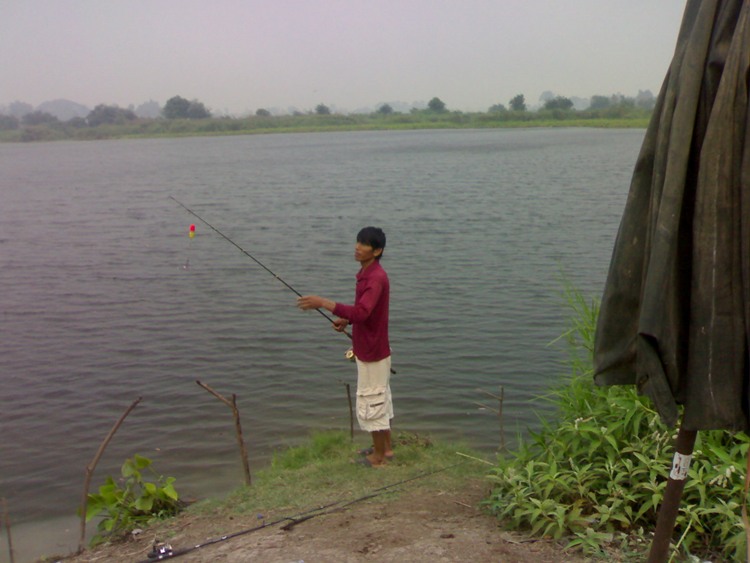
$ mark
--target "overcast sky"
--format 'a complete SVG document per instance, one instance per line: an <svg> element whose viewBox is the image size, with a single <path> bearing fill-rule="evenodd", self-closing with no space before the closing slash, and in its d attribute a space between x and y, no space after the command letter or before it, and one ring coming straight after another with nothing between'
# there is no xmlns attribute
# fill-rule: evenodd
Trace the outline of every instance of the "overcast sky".
<svg viewBox="0 0 750 563"><path fill-rule="evenodd" d="M424 103L437 95L450 110L483 111L520 93L534 106L544 90L568 97L615 94L634 96L642 89L657 94L672 56L686 0L10 0L0 0L0 106L17 100L35 105L62 97L91 107L101 103L126 107L153 100L163 104L174 95L201 101L214 113L244 114L262 108L313 110L320 102L344 113L389 102Z"/></svg>

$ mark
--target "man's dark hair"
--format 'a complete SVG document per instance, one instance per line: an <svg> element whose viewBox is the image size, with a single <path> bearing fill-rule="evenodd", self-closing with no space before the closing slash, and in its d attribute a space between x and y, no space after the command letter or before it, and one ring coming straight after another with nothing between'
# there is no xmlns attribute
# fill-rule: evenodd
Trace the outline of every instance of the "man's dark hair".
<svg viewBox="0 0 750 563"><path fill-rule="evenodd" d="M379 249L384 250L386 243L386 237L384 232L380 228L369 226L368 227L362 228L357 235L357 242L370 246L375 250ZM376 258L378 259L382 257L382 253Z"/></svg>

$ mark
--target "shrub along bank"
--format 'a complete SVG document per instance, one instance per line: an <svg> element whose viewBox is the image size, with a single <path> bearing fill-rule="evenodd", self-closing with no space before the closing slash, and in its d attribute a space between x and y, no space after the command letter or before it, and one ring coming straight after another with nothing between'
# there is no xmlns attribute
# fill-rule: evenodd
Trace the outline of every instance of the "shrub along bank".
<svg viewBox="0 0 750 563"><path fill-rule="evenodd" d="M569 290L568 300L574 312L570 330L565 335L570 348L569 372L563 385L553 390L547 398L556 407L558 415L554 423L547 421L512 453L501 457L491 476L495 486L487 505L507 526L557 538L570 537L569 546L580 546L586 554L604 556L614 545L620 553L631 554L634 560L643 560L648 550L671 466L675 431L663 425L647 399L638 395L634 387L598 387L593 384L592 371L593 336L598 307ZM729 561L744 560L746 539L741 513L746 494L744 482L745 465L750 439L745 435L714 431L699 432L676 523L673 547L676 554Z"/></svg>

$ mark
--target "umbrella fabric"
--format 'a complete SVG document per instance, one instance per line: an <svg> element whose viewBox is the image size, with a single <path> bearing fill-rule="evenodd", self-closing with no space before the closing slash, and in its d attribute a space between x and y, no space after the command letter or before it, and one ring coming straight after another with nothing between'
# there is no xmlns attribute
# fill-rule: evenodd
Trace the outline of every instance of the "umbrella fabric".
<svg viewBox="0 0 750 563"><path fill-rule="evenodd" d="M595 338L594 361L595 381L600 385L633 384L651 399L665 423L675 425L682 404L682 427L687 430L748 430L748 328L750 324L750 148L748 140L748 81L750 77L750 1L688 0L672 61L660 93L635 166L603 296Z"/></svg>

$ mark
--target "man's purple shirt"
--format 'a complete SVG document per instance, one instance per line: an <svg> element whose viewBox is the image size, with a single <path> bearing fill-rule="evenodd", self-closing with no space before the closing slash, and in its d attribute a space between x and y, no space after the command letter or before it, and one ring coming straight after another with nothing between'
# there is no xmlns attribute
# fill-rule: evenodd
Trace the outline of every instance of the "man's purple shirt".
<svg viewBox="0 0 750 563"><path fill-rule="evenodd" d="M391 355L388 333L389 301L390 290L388 276L377 260L370 265L357 273L354 306L336 303L333 314L341 318L347 319L352 326L353 352L360 361L370 362L379 361Z"/></svg>

